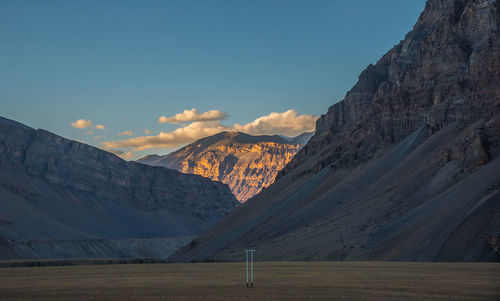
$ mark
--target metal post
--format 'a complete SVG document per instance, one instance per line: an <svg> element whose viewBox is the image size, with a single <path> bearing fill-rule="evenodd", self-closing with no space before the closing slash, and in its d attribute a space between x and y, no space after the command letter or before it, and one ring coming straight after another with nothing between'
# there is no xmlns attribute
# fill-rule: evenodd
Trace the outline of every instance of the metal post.
<svg viewBox="0 0 500 301"><path fill-rule="evenodd" d="M253 289L253 258L254 250L252 250L251 253L251 286Z"/></svg>
<svg viewBox="0 0 500 301"><path fill-rule="evenodd" d="M243 251L246 253L246 284L248 289L249 287L249 254L247 253L250 253L250 287L253 288L253 268L254 252L257 250L253 249L248 249Z"/></svg>

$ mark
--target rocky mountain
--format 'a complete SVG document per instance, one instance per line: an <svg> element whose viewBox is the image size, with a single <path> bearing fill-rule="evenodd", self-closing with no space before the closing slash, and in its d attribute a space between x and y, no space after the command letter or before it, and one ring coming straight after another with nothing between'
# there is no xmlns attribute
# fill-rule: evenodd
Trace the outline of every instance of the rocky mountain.
<svg viewBox="0 0 500 301"><path fill-rule="evenodd" d="M198 176L185 174L162 167L153 167L133 162L126 162L115 155L91 146L67 139L41 129L36 130L11 120L0 117L0 255L4 258L133 257L165 257L226 214L238 204L227 185Z"/></svg>
<svg viewBox="0 0 500 301"><path fill-rule="evenodd" d="M309 139L313 133L305 133L293 138L278 136L254 136L238 132L222 132L215 135L201 139L174 152L164 156L152 155L139 159L139 162L155 166L162 166L180 171L184 173L196 174L228 184L232 192L240 202L244 202L274 182L277 174L294 156Z"/></svg>
<svg viewBox="0 0 500 301"><path fill-rule="evenodd" d="M500 228L500 41L499 37L500 9L499 0L429 0L412 31L374 65L369 65L343 100L333 105L317 122L316 133L279 175L274 184L238 208L190 244L177 251L171 260L178 261L221 260L242 260L242 250L249 247L256 248L259 260L341 260L500 261L496 242Z"/></svg>

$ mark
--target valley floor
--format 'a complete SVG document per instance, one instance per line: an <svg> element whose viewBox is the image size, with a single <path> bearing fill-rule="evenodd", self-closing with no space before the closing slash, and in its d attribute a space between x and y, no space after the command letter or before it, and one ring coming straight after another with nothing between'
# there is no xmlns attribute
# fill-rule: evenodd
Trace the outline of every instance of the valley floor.
<svg viewBox="0 0 500 301"><path fill-rule="evenodd" d="M500 263L413 263L391 262L255 262L255 288L249 290L245 286L245 263L150 264L99 265L44 267L0 268L0 300L347 300L391 300L450 300L454 299L467 300L498 300L500 296Z"/></svg>

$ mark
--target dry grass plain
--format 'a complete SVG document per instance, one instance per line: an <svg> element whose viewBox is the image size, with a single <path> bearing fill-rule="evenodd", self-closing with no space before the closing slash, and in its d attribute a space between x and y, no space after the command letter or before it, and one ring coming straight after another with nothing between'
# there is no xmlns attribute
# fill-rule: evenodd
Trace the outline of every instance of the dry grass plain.
<svg viewBox="0 0 500 301"><path fill-rule="evenodd" d="M0 268L0 300L199 300L367 300L500 300L500 263L411 263L389 262L255 262L255 288L249 290L245 286L244 263L143 264L67 266L51 267Z"/></svg>

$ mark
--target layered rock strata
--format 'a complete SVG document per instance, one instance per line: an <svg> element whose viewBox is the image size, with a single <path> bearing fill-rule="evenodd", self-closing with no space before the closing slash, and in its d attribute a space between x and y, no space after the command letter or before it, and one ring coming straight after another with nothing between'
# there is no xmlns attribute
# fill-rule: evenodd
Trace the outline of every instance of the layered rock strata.
<svg viewBox="0 0 500 301"><path fill-rule="evenodd" d="M236 132L223 132L212 136L201 139L170 154L164 156L150 155L138 160L139 162L151 165L168 167L186 173L195 174L228 184L232 192L240 202L244 202L258 193L273 183L278 172L289 162L312 135L312 133L305 133L294 138L289 139L279 136L254 136Z"/></svg>

